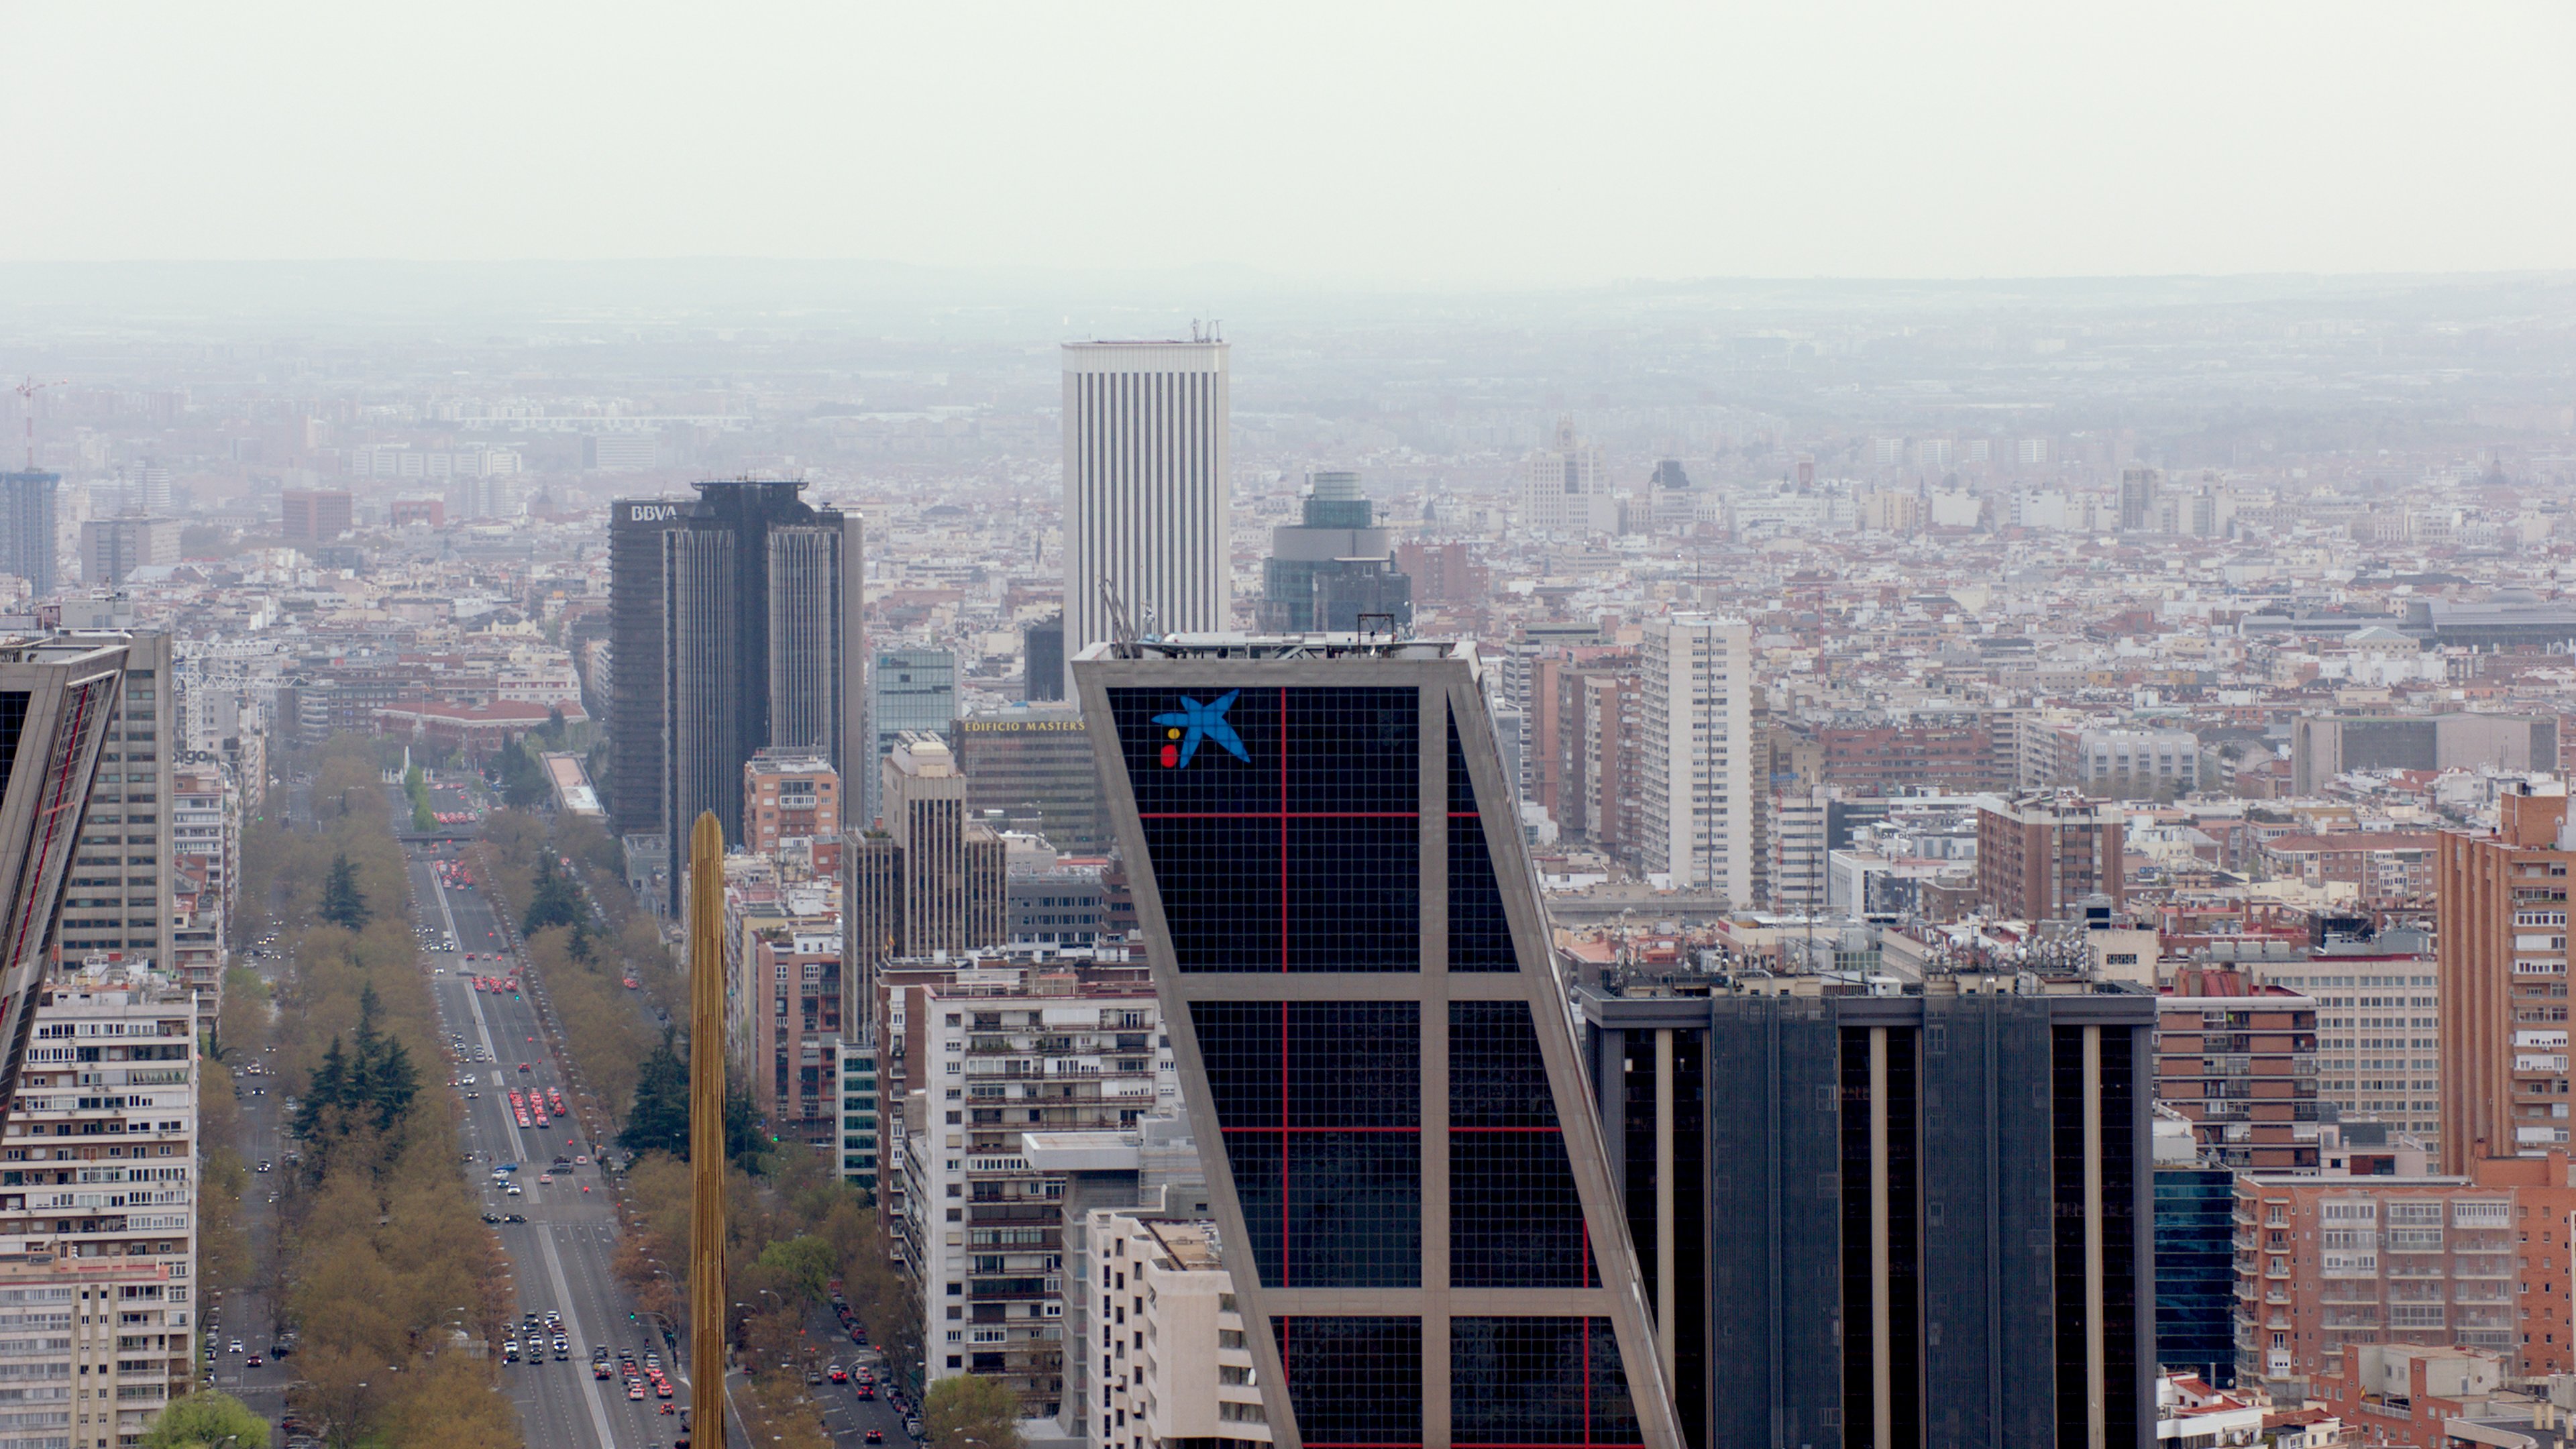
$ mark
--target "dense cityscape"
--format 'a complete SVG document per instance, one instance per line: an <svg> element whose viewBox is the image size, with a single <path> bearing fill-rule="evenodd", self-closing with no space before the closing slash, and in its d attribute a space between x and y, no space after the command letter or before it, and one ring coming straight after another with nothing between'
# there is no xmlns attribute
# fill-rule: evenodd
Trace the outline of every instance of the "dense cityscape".
<svg viewBox="0 0 2576 1449"><path fill-rule="evenodd" d="M685 1443L719 1401L727 1443L1229 1449L1244 1445L2561 1445L2576 1398L2566 996L2576 631L2576 330L2561 280L1712 285L1417 305L1309 297L1213 317L895 302L791 319L754 300L434 316L385 283L353 318L179 320L98 300L0 312L21 424L0 488L0 848L10 856L7 1128L11 1147L0 1193L1 1446ZM690 1380L689 825L719 822L728 1173L724 1394Z"/></svg>

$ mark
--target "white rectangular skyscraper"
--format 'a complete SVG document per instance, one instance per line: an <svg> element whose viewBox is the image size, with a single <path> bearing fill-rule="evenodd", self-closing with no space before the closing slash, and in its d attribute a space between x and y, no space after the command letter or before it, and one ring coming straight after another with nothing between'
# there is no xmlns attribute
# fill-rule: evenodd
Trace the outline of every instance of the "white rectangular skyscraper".
<svg viewBox="0 0 2576 1449"><path fill-rule="evenodd" d="M1065 659L1112 634L1102 583L1108 581L1139 633L1209 632L1232 629L1229 551L1230 499L1230 384L1227 343L1212 340L1083 342L1064 344L1064 453Z"/></svg>
<svg viewBox="0 0 2576 1449"><path fill-rule="evenodd" d="M1641 772L1644 864L1650 873L1668 876L1674 889L1719 889L1737 906L1755 899L1757 800L1753 724L1755 689L1750 657L1751 629L1743 620L1685 615L1649 621L1644 630L1642 681L1645 747Z"/></svg>

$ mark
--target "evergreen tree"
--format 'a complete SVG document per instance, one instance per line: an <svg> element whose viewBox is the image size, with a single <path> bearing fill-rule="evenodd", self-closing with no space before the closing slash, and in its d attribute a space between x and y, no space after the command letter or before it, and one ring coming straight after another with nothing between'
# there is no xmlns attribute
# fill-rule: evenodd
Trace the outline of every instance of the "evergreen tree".
<svg viewBox="0 0 2576 1449"><path fill-rule="evenodd" d="M665 1043L643 1062L626 1126L617 1144L630 1152L662 1151L686 1162L690 1156L691 1102L689 1065L666 1034ZM759 1132L748 1092L728 1090L724 1106L726 1153L729 1162L757 1173L771 1145Z"/></svg>
<svg viewBox="0 0 2576 1449"><path fill-rule="evenodd" d="M348 1091L349 1069L340 1038L335 1034L320 1063L314 1071L305 1096L299 1106L289 1130L295 1137L308 1143L318 1142L328 1131L325 1114L338 1108Z"/></svg>
<svg viewBox="0 0 2576 1449"><path fill-rule="evenodd" d="M357 869L344 852L336 856L327 878L318 914L321 919L353 932L362 930L372 915L357 881Z"/></svg>
<svg viewBox="0 0 2576 1449"><path fill-rule="evenodd" d="M390 1131L405 1115L417 1092L417 1073L402 1043L388 1038L370 1068L365 1100L372 1111L374 1125L381 1131Z"/></svg>
<svg viewBox="0 0 2576 1449"><path fill-rule="evenodd" d="M674 1050L667 1032L661 1045L641 1063L632 1106L617 1145L633 1154L659 1150L685 1161L689 1155L689 1098L687 1065Z"/></svg>
<svg viewBox="0 0 2576 1449"><path fill-rule="evenodd" d="M528 909L524 915L521 930L522 936L532 936L542 929L555 926L577 927L584 919L586 912L577 888L567 875L558 870L551 855L539 855Z"/></svg>
<svg viewBox="0 0 2576 1449"><path fill-rule="evenodd" d="M761 1173L771 1143L759 1132L748 1090L728 1089L724 1105L726 1151L729 1162L755 1174Z"/></svg>
<svg viewBox="0 0 2576 1449"><path fill-rule="evenodd" d="M514 741L496 754L487 770L487 776L502 793L505 803L515 808L526 809L542 803L551 791L544 773L524 740Z"/></svg>

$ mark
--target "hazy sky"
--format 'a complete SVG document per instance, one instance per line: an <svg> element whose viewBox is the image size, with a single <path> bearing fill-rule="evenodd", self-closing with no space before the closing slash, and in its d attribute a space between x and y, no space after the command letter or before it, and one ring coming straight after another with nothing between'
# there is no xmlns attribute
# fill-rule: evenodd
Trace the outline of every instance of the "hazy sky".
<svg viewBox="0 0 2576 1449"><path fill-rule="evenodd" d="M2561 268L2576 264L2576 3L2212 3L1728 4L1320 3L832 4L94 4L0 1L0 260L788 256L975 266L1131 268L1216 264L1329 283L1548 285L1694 276L1940 276Z"/></svg>

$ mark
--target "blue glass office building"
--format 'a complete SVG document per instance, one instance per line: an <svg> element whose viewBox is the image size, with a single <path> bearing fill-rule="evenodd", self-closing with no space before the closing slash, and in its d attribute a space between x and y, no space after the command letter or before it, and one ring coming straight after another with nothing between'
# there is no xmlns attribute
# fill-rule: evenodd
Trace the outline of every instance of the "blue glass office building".
<svg viewBox="0 0 2576 1449"><path fill-rule="evenodd" d="M2169 1370L2196 1372L2216 1388L2233 1387L2236 1375L2235 1315L2237 1306L2233 1248L2234 1174L2229 1168L2161 1167L2154 1170L2155 1322L2158 1360Z"/></svg>
<svg viewBox="0 0 2576 1449"><path fill-rule="evenodd" d="M1073 666L1198 1137L1224 1146L1208 1165L1230 1271L1247 1321L1274 1439L1312 1449L1560 1445L1681 1447L1616 1188L1582 1071L1472 661L1445 644L1343 645L1211 638L1092 649Z"/></svg>

